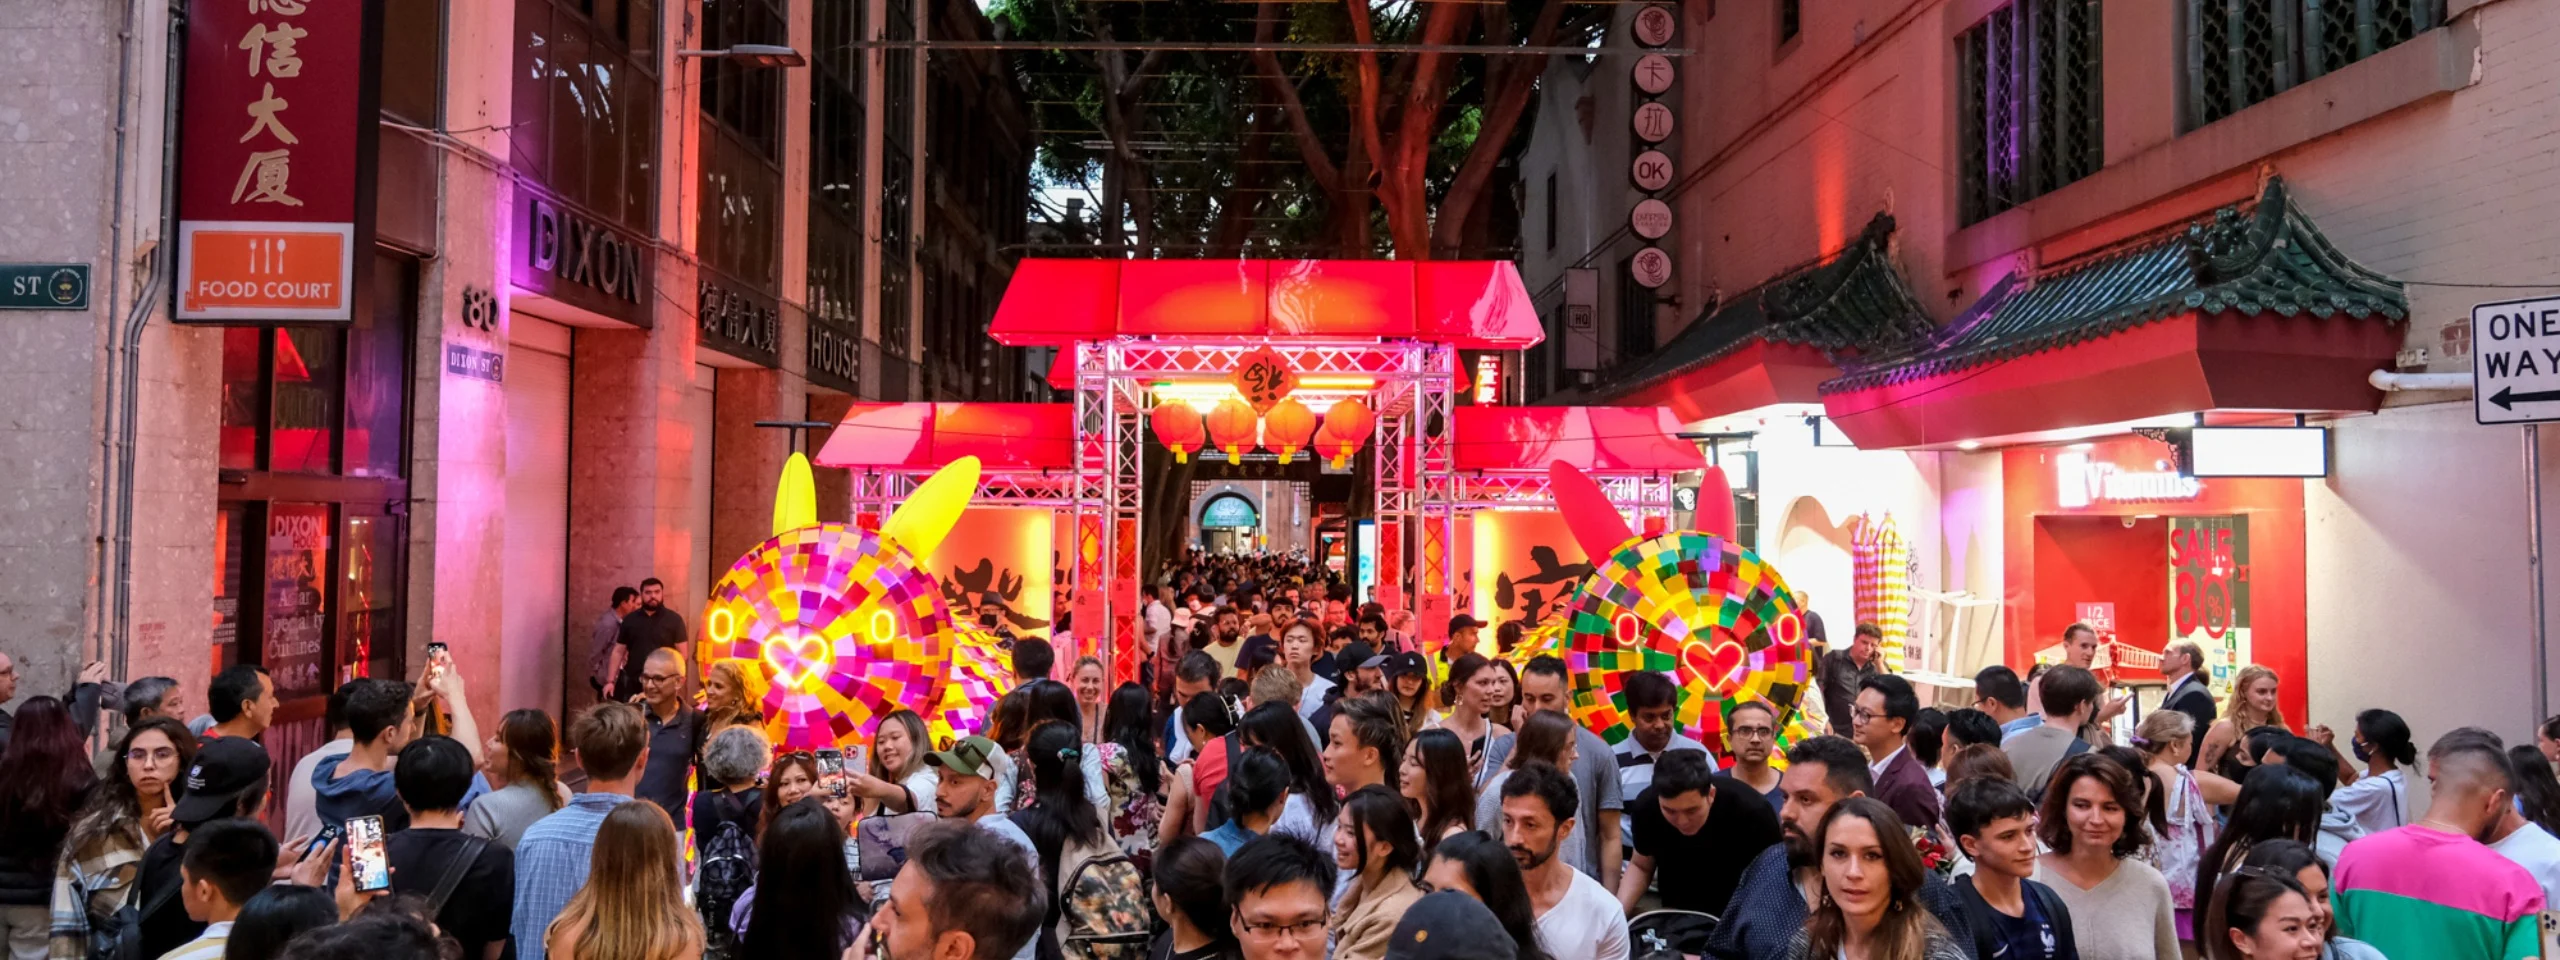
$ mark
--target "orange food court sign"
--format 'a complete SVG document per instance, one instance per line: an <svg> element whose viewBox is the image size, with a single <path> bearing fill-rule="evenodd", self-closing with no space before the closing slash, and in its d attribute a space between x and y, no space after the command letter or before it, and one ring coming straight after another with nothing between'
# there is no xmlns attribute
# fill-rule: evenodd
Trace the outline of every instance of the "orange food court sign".
<svg viewBox="0 0 2560 960"><path fill-rule="evenodd" d="M232 324L349 322L365 300L357 264L371 246L377 86L373 78L380 41L379 0L189 0L185 85L182 95L175 320Z"/></svg>

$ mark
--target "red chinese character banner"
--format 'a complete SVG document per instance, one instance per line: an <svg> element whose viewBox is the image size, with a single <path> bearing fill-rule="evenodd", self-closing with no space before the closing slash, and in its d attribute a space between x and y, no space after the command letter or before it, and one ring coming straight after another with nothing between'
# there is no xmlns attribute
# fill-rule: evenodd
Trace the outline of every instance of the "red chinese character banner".
<svg viewBox="0 0 2560 960"><path fill-rule="evenodd" d="M233 323L351 321L359 298L355 266L370 246L376 85L372 65L379 47L379 0L189 0L187 51L179 135L177 321Z"/></svg>

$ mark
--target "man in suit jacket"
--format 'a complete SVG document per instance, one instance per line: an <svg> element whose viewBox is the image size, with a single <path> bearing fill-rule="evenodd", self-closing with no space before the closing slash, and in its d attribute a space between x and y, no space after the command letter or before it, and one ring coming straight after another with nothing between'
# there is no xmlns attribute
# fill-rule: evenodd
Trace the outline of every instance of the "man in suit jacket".
<svg viewBox="0 0 2560 960"><path fill-rule="evenodd" d="M1908 749L1904 741L1920 707L1911 684L1898 676L1883 674L1863 679L1851 708L1855 740L1869 757L1874 786L1871 795L1888 805L1909 827L1933 826L1940 820L1940 805L1924 765Z"/></svg>
<svg viewBox="0 0 2560 960"><path fill-rule="evenodd" d="M2191 747L2187 762L2191 767L2203 738L2219 715L2203 670L2205 654L2194 642L2180 641L2169 645L2163 652L2160 669L2169 686L2162 703L2164 708L2186 713L2194 720Z"/></svg>

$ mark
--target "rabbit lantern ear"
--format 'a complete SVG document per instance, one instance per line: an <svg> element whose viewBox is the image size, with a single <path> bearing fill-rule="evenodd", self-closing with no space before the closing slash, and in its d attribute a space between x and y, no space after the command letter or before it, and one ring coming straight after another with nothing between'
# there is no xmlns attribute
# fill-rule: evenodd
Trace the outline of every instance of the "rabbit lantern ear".
<svg viewBox="0 0 2560 960"><path fill-rule="evenodd" d="M1621 546L1635 538L1635 534L1599 485L1585 473L1561 461L1552 461L1549 468L1550 487L1559 510L1577 542L1592 564L1601 564Z"/></svg>
<svg viewBox="0 0 2560 960"><path fill-rule="evenodd" d="M964 456L946 466L922 483L881 526L880 538L906 550L920 561L931 556L952 529L973 498L981 476L981 463L975 456Z"/></svg>
<svg viewBox="0 0 2560 960"><path fill-rule="evenodd" d="M789 531L815 525L818 521L812 467L805 456L795 451L784 465L777 490L773 518L773 536L779 536Z"/></svg>
<svg viewBox="0 0 2560 960"><path fill-rule="evenodd" d="M1697 494L1697 507L1694 528L1730 543L1735 539L1737 523L1732 492L1724 472L1717 465L1705 468Z"/></svg>

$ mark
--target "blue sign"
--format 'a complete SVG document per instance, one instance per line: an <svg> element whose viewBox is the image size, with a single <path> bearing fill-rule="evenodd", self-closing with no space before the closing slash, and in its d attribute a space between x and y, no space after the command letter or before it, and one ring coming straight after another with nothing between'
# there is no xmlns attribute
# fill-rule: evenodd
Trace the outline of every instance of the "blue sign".
<svg viewBox="0 0 2560 960"><path fill-rule="evenodd" d="M497 383L502 383L505 356L500 353L480 349L460 344L448 344L446 351L446 370L451 375Z"/></svg>
<svg viewBox="0 0 2560 960"><path fill-rule="evenodd" d="M1244 497L1233 494L1223 494L1210 500L1203 509L1200 526L1205 529L1238 528L1252 528L1259 525L1258 515L1252 504Z"/></svg>

